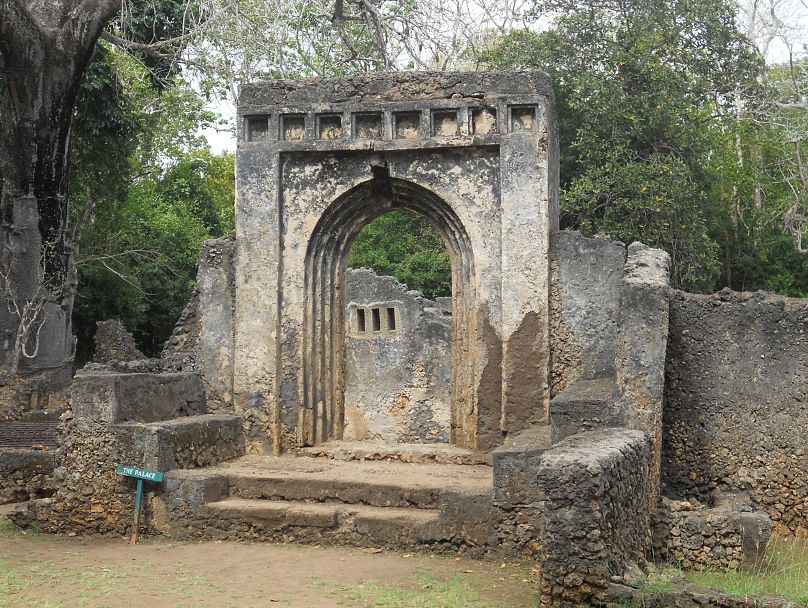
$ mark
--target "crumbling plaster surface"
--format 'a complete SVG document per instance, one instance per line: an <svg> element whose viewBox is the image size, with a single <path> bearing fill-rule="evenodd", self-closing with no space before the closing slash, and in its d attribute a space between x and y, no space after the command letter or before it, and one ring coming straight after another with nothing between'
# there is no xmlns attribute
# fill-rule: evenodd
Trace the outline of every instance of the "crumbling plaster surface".
<svg viewBox="0 0 808 608"><path fill-rule="evenodd" d="M714 490L726 492L749 491L769 514L779 532L808 536L808 339L808 300L782 297L762 293L737 293L726 290L713 295L697 295L674 291L670 300L670 338L667 351L663 449L663 480L665 494L677 498L695 496L708 503Z"/></svg>
<svg viewBox="0 0 808 608"><path fill-rule="evenodd" d="M279 387L281 402L287 404L281 411L281 425L290 436L298 424L298 405L302 400L299 378L303 363L300 342L306 307L304 282L308 241L320 218L333 201L371 177L370 167L379 162L385 162L392 178L404 177L435 193L455 211L464 227L474 253L473 275L469 278L477 301L467 303L479 317L487 318L491 325L499 325L498 315L501 289L500 230L498 207L498 179L499 163L496 152L490 149L475 150L410 151L401 151L381 161L375 152L355 152L349 156L296 154L283 169L284 201L294 201L294 205L285 205L283 275L279 290L283 321L280 327L281 337L279 367L282 371ZM470 390L480 385L482 372L486 365L488 344L478 342L470 347L480 354L480 363L474 375L466 378ZM499 431L499 410L484 402L479 408L491 407L491 421L485 422ZM494 390L501 391L499 382Z"/></svg>
<svg viewBox="0 0 808 608"><path fill-rule="evenodd" d="M436 304L391 277L379 277L372 270L358 269L347 271L345 413L344 440L378 440L390 443L415 443L448 442L450 437L451 397L451 311L440 310ZM373 308L379 309L380 328L374 330ZM388 308L394 311L394 329L389 329ZM359 311L362 315L363 327L358 327Z"/></svg>
<svg viewBox="0 0 808 608"><path fill-rule="evenodd" d="M550 291L551 323L550 340L552 359L552 396L556 396L578 380L591 380L614 376L621 291L626 257L626 246L603 236L588 238L577 232L558 231L551 234L551 275Z"/></svg>

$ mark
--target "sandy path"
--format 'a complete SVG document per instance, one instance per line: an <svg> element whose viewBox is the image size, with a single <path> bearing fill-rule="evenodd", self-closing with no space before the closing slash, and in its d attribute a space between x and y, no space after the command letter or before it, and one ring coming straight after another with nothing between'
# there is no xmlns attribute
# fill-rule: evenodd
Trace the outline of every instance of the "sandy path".
<svg viewBox="0 0 808 608"><path fill-rule="evenodd" d="M294 606L303 608L425 606L521 608L536 605L536 575L528 565L488 560L482 561L425 553L379 552L348 548L215 542L199 543L176 543L163 540L147 540L133 547L123 539L80 539L37 534L22 534L0 526L0 607L145 607L149 608ZM403 595L400 604L392 601L399 589ZM454 583L443 584L456 576Z"/></svg>

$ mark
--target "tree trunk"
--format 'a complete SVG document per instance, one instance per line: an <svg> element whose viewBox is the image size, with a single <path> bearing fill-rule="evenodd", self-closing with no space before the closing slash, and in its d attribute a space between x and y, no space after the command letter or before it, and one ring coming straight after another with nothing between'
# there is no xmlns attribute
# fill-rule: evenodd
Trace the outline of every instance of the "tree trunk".
<svg viewBox="0 0 808 608"><path fill-rule="evenodd" d="M3 289L4 304L0 309L0 362L6 371L27 374L44 371L49 376L69 377L74 351L74 341L70 322L75 288L75 274L68 229L68 197L70 132L77 91L101 31L120 9L120 0L0 0L0 283Z"/></svg>

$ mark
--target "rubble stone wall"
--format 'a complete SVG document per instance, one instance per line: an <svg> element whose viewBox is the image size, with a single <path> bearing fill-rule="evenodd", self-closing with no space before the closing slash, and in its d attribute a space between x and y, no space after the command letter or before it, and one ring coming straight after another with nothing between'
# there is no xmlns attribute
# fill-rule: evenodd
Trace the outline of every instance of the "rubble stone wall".
<svg viewBox="0 0 808 608"><path fill-rule="evenodd" d="M642 431L611 428L580 433L564 440L543 455L538 471L538 482L545 496L545 520L541 543L541 559L542 567L541 598L543 607L557 602L592 604L603 603L610 586L644 563L644 556L649 543L648 475L650 459L650 442Z"/></svg>
<svg viewBox="0 0 808 608"><path fill-rule="evenodd" d="M97 363L108 363L112 361L130 361L144 359L144 355L138 350L133 337L120 320L113 319L98 321L94 338L95 351L93 361Z"/></svg>
<svg viewBox="0 0 808 608"><path fill-rule="evenodd" d="M750 492L772 519L778 532L808 537L808 341L808 300L757 293L736 293L726 290L714 295L696 295L673 291L670 303L670 336L667 353L663 451L663 493L673 498L695 497L709 503L714 492Z"/></svg>
<svg viewBox="0 0 808 608"><path fill-rule="evenodd" d="M710 508L695 501L675 501L663 498L658 507L651 511L653 554L654 560L671 561L687 569L708 569L720 571L737 568L743 564L750 565L759 564L764 556L772 531L771 519L763 512L754 510L750 504L732 505L728 504Z"/></svg>
<svg viewBox="0 0 808 608"><path fill-rule="evenodd" d="M53 451L47 450L17 449L0 449L0 505L47 497L54 492L53 472L55 460Z"/></svg>

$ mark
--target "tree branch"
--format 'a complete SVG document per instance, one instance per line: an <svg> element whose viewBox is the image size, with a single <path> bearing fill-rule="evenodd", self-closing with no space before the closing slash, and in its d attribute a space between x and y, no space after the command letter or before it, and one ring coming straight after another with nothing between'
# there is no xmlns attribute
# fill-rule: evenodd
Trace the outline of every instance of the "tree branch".
<svg viewBox="0 0 808 608"><path fill-rule="evenodd" d="M70 17L63 30L71 32L67 40L75 40L80 49L87 49L94 46L103 29L119 14L122 8L123 0L83 0L79 6L70 12Z"/></svg>
<svg viewBox="0 0 808 608"><path fill-rule="evenodd" d="M29 48L37 43L42 36L41 28L21 0L0 0L0 53L7 58L16 54L23 48Z"/></svg>
<svg viewBox="0 0 808 608"><path fill-rule="evenodd" d="M138 43L130 41L106 31L102 31L99 37L104 40L128 52L138 52L156 59L164 59L171 60L188 65L200 65L191 59L185 58L181 59L174 54L161 53L159 49L177 42L188 42L194 36L190 33L182 36L149 44Z"/></svg>

